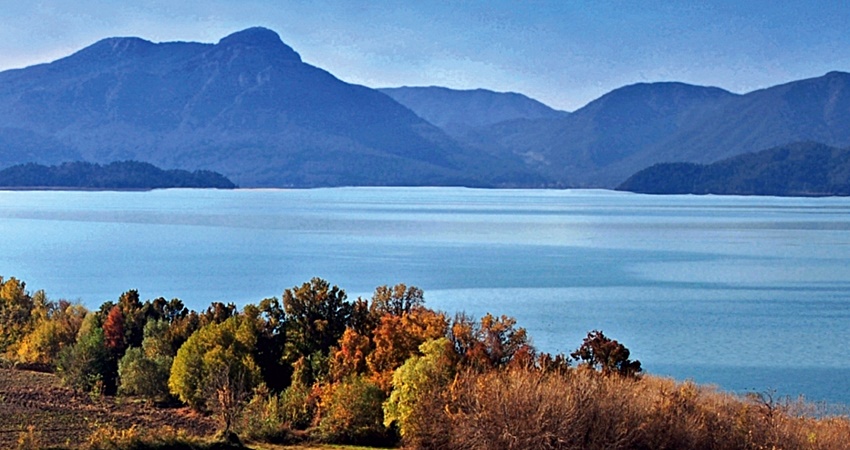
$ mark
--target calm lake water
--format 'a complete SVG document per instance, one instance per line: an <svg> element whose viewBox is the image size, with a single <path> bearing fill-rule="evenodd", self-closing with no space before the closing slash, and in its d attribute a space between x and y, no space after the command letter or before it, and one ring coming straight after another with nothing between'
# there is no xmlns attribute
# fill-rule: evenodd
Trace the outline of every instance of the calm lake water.
<svg viewBox="0 0 850 450"><path fill-rule="evenodd" d="M850 405L850 199L649 196L603 191L477 190L454 188L348 188L309 190L169 190L146 192L0 192L0 275L25 279L30 289L45 289L50 298L79 299L92 309L130 289L138 289L143 298L180 297L190 308L203 309L212 301L257 302L318 275L347 290L350 297L369 296L375 286L402 282L424 288L428 305L451 313L462 311L478 316L488 312L515 316L543 351L570 353L590 330L598 329L626 344L649 372L710 383L740 392L776 390L780 394Z"/></svg>

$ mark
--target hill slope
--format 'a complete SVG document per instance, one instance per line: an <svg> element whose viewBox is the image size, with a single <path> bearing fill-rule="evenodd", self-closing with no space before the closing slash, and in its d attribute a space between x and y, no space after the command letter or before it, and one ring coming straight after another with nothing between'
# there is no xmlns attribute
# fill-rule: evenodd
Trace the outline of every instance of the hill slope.
<svg viewBox="0 0 850 450"><path fill-rule="evenodd" d="M109 38L53 63L0 73L0 119L5 131L0 130L0 147L7 153L33 152L9 136L28 136L31 141L52 143L38 162L53 163L78 157L86 161L100 163L131 159L168 167L217 170L244 186L392 185L445 184L487 185L494 178L514 179L513 162L484 156L461 147L437 128L378 91L340 81L327 72L307 64L271 30L254 27L225 37L217 44L179 43L153 43L137 38ZM3 167L30 159L19 157L0 160Z"/></svg>
<svg viewBox="0 0 850 450"><path fill-rule="evenodd" d="M124 430L134 427L139 434L155 435L168 426L181 430L187 438L211 436L217 428L214 418L191 414L188 408L174 409L161 409L142 403L123 401L110 397L95 397L76 392L62 385L58 377L52 374L0 368L0 396L3 400L0 404L0 448L29 448L19 445L18 438L32 425L41 445L52 448L64 448L84 443L92 436L103 436L109 428Z"/></svg>
<svg viewBox="0 0 850 450"><path fill-rule="evenodd" d="M433 86L429 87L411 87L383 88L379 90L413 111L420 117L450 133L471 128L493 125L502 122L523 119L550 119L566 117L568 113L556 110L538 101L517 93L501 93L483 89L467 90L458 90L441 87Z"/></svg>
<svg viewBox="0 0 850 450"><path fill-rule="evenodd" d="M674 163L658 164L638 172L619 186L617 190L656 194L716 194L739 195L808 196L850 195L850 149L842 149L814 143L800 143L737 156L708 165L689 163Z"/></svg>
<svg viewBox="0 0 850 450"><path fill-rule="evenodd" d="M482 146L488 146L523 157L528 164L565 186L580 187L611 187L640 168L628 164L621 168L622 162L644 152L653 145L679 132L690 124L717 110L724 103L734 99L735 95L721 89L696 86L679 83L654 83L626 86L609 93L562 119L530 120L498 124L466 141L471 145L476 138Z"/></svg>

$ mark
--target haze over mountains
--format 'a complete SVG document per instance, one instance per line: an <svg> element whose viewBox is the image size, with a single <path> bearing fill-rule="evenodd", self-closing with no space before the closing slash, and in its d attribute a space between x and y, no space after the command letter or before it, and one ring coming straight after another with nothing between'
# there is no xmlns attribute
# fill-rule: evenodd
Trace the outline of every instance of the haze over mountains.
<svg viewBox="0 0 850 450"><path fill-rule="evenodd" d="M307 64L271 30L256 27L229 35L216 44L184 43L153 43L137 38L109 38L52 63L0 73L0 168L27 162L50 164L79 160L103 164L130 159L152 163L164 168L216 170L243 187L273 186L412 185L615 187L635 172L661 162L707 163L798 141L814 141L841 148L850 146L850 74L835 72L742 95L715 88L667 82L635 84L612 91L573 113L559 112L523 95L482 90L458 91L438 87L377 89L345 83L327 72Z"/></svg>

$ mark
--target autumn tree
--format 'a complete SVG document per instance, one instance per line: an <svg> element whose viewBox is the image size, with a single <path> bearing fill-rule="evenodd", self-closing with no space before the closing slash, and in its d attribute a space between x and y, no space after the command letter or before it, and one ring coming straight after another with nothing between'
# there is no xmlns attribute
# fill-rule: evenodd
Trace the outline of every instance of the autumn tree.
<svg viewBox="0 0 850 450"><path fill-rule="evenodd" d="M367 358L372 351L372 343L369 337L362 335L353 328L348 328L340 339L338 345L333 352L330 362L330 379L333 381L339 381L352 376L365 374L368 370Z"/></svg>
<svg viewBox="0 0 850 450"><path fill-rule="evenodd" d="M420 307L424 305L424 295L422 290L413 286L408 287L404 284L398 284L392 287L384 286L377 287L373 295L370 310L380 316L387 314L399 317L409 313L415 308Z"/></svg>
<svg viewBox="0 0 850 450"><path fill-rule="evenodd" d="M387 314L382 316L373 336L374 350L367 356L367 363L372 375L372 379L385 391L389 391L394 370L400 366L412 356L419 354L418 349L424 342L446 336L448 328L448 321L444 314L419 306L399 315Z"/></svg>
<svg viewBox="0 0 850 450"><path fill-rule="evenodd" d="M497 317L488 313L477 323L470 317L464 314L459 314L455 319L451 328L451 339L456 352L461 357L461 364L483 371L508 365L517 355L521 355L525 358L533 353L525 328L516 328L516 320L504 315Z"/></svg>
<svg viewBox="0 0 850 450"><path fill-rule="evenodd" d="M580 361L586 367L600 370L602 374L607 375L614 373L625 376L637 376L642 370L640 360L633 361L629 359L630 351L622 344L605 336L602 331L594 330L587 335L580 347L571 354L572 358Z"/></svg>
<svg viewBox="0 0 850 450"><path fill-rule="evenodd" d="M356 444L365 445L384 444L387 440L387 430L383 423L383 413L382 406L385 399L385 393L364 375L349 377L340 382L327 386L322 398L317 429L323 441L344 444Z"/></svg>
<svg viewBox="0 0 850 450"><path fill-rule="evenodd" d="M55 366L58 355L66 347L73 346L76 342L78 332L88 311L82 305L73 305L69 302L62 300L55 304L55 307L51 308L47 317L37 323L36 328L22 340L17 351L17 361L26 364L33 364L45 366Z"/></svg>
<svg viewBox="0 0 850 450"><path fill-rule="evenodd" d="M234 315L237 311L236 305L232 303L225 304L221 302L213 302L201 316L202 325L206 325L212 323L222 323Z"/></svg>
<svg viewBox="0 0 850 450"><path fill-rule="evenodd" d="M114 305L109 311L103 322L103 326L105 345L110 352L118 358L121 356L126 348L124 320L124 316L122 309L119 305Z"/></svg>
<svg viewBox="0 0 850 450"><path fill-rule="evenodd" d="M0 355L9 351L13 352L17 349L11 348L33 329L33 324L31 315L34 308L33 298L27 292L25 283L13 277L5 280L0 276Z"/></svg>

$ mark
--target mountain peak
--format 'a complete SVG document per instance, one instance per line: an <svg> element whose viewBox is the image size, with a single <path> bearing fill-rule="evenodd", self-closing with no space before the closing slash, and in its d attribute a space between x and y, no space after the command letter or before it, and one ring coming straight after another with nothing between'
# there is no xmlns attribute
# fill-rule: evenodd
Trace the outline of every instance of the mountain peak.
<svg viewBox="0 0 850 450"><path fill-rule="evenodd" d="M157 45L153 43L137 37L113 37L101 40L75 53L75 56L90 60L110 60L117 58L133 57L143 55Z"/></svg>
<svg viewBox="0 0 850 450"><path fill-rule="evenodd" d="M825 73L825 77L838 78L846 78L850 77L850 73L839 71L831 71L826 74Z"/></svg>
<svg viewBox="0 0 850 450"><path fill-rule="evenodd" d="M301 61L300 55L282 41L279 35L275 32L269 29L262 27L254 27L233 33L223 38L219 41L218 45L223 47L240 46L261 48L277 52L286 59Z"/></svg>

